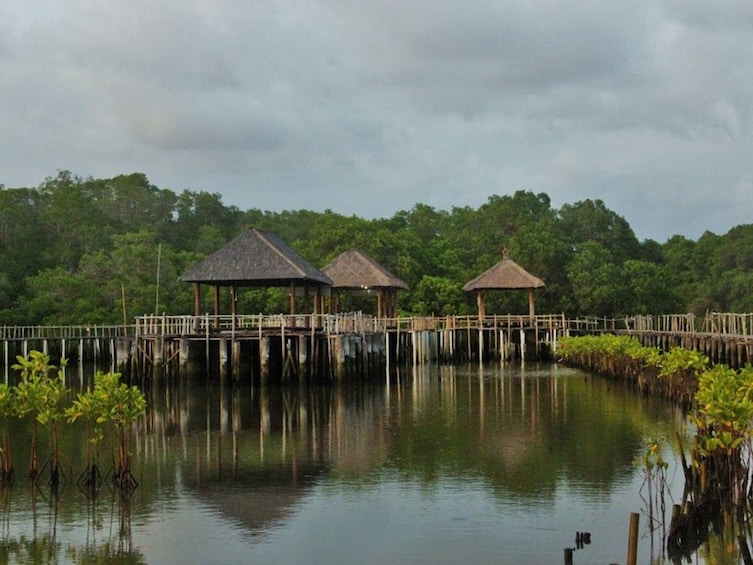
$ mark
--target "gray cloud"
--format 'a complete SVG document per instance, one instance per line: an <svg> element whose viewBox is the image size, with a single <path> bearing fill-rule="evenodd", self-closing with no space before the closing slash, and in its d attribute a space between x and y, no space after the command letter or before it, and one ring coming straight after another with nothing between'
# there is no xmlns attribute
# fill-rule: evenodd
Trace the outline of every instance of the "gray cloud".
<svg viewBox="0 0 753 565"><path fill-rule="evenodd" d="M751 143L753 9L745 0L636 2L588 1L574 4L478 0L466 5L451 1L292 0L123 2L11 0L0 6L0 182L8 186L35 186L58 169L103 177L140 170L160 187L221 192L225 202L242 208L335 210L369 217L388 216L421 202L440 208L483 204L489 196L526 189L551 195L554 206L599 197L630 222L639 237L663 240L677 232L696 239L705 229L719 233L750 220L746 205L753 180L749 159Z"/></svg>

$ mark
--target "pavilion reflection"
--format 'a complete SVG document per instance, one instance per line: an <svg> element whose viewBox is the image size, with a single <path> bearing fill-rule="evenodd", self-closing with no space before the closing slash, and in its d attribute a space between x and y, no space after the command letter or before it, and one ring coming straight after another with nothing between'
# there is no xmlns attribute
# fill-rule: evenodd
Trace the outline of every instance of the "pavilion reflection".
<svg viewBox="0 0 753 565"><path fill-rule="evenodd" d="M634 454L642 447L643 430L657 426L650 403L585 379L579 371L548 365L522 365L452 366L419 365L408 369L390 382L288 387L272 386L212 386L202 382L183 382L174 386L154 387L149 393L148 413L138 437L146 465L162 466L161 476L175 476L204 503L211 504L255 531L283 518L304 498L324 482L368 483L383 474L431 482L443 477L482 477L500 495L508 492L542 501L552 500L563 477L595 493L603 492L631 473Z"/></svg>

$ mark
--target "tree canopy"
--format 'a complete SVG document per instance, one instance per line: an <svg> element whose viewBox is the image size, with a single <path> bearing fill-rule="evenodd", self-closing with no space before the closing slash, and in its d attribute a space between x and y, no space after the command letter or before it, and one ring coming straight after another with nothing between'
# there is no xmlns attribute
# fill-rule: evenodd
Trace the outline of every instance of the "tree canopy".
<svg viewBox="0 0 753 565"><path fill-rule="evenodd" d="M463 285L502 259L503 248L521 266L546 282L546 288L537 291L537 312L601 316L719 311L753 311L753 225L739 225L721 236L707 232L695 242L677 234L664 243L638 240L627 221L599 200L586 200L553 208L547 194L521 190L508 194L495 194L476 209L467 206L441 210L419 203L388 218L371 219L307 210L264 211L225 205L220 194L185 190L179 193L156 187L141 172L104 179L82 178L64 170L33 188L7 188L0 184L0 315L3 324L119 324L145 313L189 314L193 312L193 285L178 282L179 275L251 226L272 231L318 268L349 248L365 252L408 284L412 290L399 293L398 310L405 315L475 314L475 298L462 291ZM275 313L287 310L285 289L239 289L237 312ZM486 296L486 313L527 313L526 293L498 292ZM361 297L345 297L340 308L369 311L377 307Z"/></svg>

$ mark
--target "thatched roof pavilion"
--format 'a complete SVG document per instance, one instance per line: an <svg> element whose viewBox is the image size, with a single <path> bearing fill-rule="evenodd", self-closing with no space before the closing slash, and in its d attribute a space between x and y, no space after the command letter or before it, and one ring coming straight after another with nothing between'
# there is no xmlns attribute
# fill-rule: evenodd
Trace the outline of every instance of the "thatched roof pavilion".
<svg viewBox="0 0 753 565"><path fill-rule="evenodd" d="M480 320L485 316L484 293L488 290L500 290L523 289L528 290L529 314L532 318L535 314L533 289L545 287L545 283L539 278L532 275L509 258L508 249L503 249L503 259L485 272L465 284L463 290L467 292L476 292Z"/></svg>
<svg viewBox="0 0 753 565"><path fill-rule="evenodd" d="M303 287L307 294L312 288L318 296L323 288L329 288L333 282L273 233L253 228L243 233L179 277L179 281L195 283L195 315L200 316L200 284L213 285L215 292L215 315L219 314L219 287L229 287L231 291L232 314L235 315L235 298L237 287L290 287L290 313L295 314L296 287ZM314 309L316 313L319 300L315 300Z"/></svg>
<svg viewBox="0 0 753 565"><path fill-rule="evenodd" d="M396 301L398 290L410 290L407 284L380 265L373 259L364 253L356 250L349 250L341 254L322 268L322 272L333 281L333 287L337 292L335 299L335 305L339 302L339 291L364 292L375 292L377 296L377 313L378 317L392 318L396 317L397 306Z"/></svg>

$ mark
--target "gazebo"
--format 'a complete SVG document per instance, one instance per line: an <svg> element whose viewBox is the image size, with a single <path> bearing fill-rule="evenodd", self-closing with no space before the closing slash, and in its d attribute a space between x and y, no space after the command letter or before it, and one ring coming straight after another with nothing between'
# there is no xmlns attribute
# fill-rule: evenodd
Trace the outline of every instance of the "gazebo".
<svg viewBox="0 0 753 565"><path fill-rule="evenodd" d="M374 291L377 297L377 317L392 318L396 317L397 307L397 290L409 290L408 285L403 281L391 273L366 254L355 250L349 250L341 254L322 268L322 272L333 281L333 289L337 292L330 298L330 308L334 299L335 309L339 302L339 295L341 291L368 293Z"/></svg>
<svg viewBox="0 0 753 565"><path fill-rule="evenodd" d="M503 259L485 272L465 284L463 290L467 292L476 292L479 318L483 320L485 313L484 295L486 290L510 290L519 289L528 291L529 314L532 319L535 315L534 298L534 289L545 287L545 283L539 278L532 275L509 258L508 249L503 249Z"/></svg>
<svg viewBox="0 0 753 565"><path fill-rule="evenodd" d="M238 287L290 287L290 314L295 315L296 290L302 288L307 298L311 290L315 292L314 313L321 311L321 303L320 299L323 289L328 289L333 283L329 278L304 259L276 235L266 231L253 228L246 231L197 264L191 269L178 278L181 282L195 282L195 315L200 317L200 286L204 284L214 286L214 314L219 316L219 287L230 287L232 314L236 316L236 295Z"/></svg>

